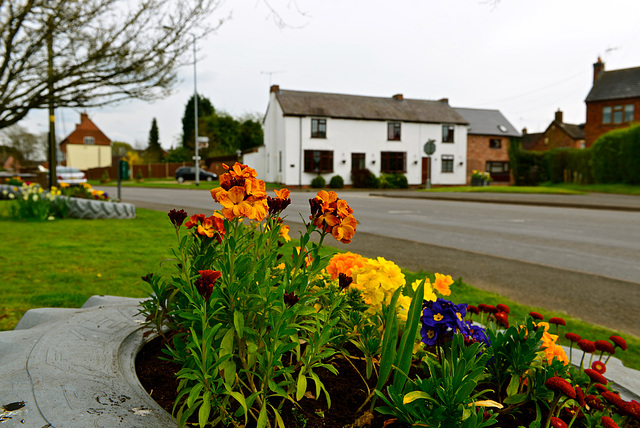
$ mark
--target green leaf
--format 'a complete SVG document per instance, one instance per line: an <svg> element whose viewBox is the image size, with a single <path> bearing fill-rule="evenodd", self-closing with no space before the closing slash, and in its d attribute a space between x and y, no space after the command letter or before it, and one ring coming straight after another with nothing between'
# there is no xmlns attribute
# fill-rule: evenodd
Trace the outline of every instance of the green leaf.
<svg viewBox="0 0 640 428"><path fill-rule="evenodd" d="M265 402L260 410L260 413L257 422L257 428L265 428L267 425L267 405Z"/></svg>
<svg viewBox="0 0 640 428"><path fill-rule="evenodd" d="M432 398L430 395L423 391L413 391L403 396L403 404L407 404L412 402L418 399L423 399L432 400Z"/></svg>
<svg viewBox="0 0 640 428"><path fill-rule="evenodd" d="M208 392L203 396L203 401L201 405L199 410L198 415L199 426L202 428L206 425L208 421L211 408L210 400L210 396Z"/></svg>
<svg viewBox="0 0 640 428"><path fill-rule="evenodd" d="M380 358L380 365L378 381L376 385L376 389L381 390L383 386L386 382L390 374L396 355L396 347L398 331L396 312L397 301L402 290L400 286L393 295L390 303L388 307L389 311L386 318L381 357Z"/></svg>
<svg viewBox="0 0 640 428"><path fill-rule="evenodd" d="M520 382L519 376L517 374L513 374L507 388L507 395L510 396L517 394Z"/></svg>
<svg viewBox="0 0 640 428"><path fill-rule="evenodd" d="M239 338L243 338L244 324L244 319L243 315L240 311L236 310L234 312L234 325Z"/></svg>
<svg viewBox="0 0 640 428"><path fill-rule="evenodd" d="M277 426L280 428L286 428L284 424L283 420L277 409L271 405L270 406L274 413L276 418Z"/></svg>
<svg viewBox="0 0 640 428"><path fill-rule="evenodd" d="M527 394L525 393L520 393L522 394L517 394L510 396L502 401L506 404L518 404L524 402L527 398Z"/></svg>
<svg viewBox="0 0 640 428"><path fill-rule="evenodd" d="M245 424L246 426L248 414L248 409L247 404L245 398L241 393L234 391L233 392L230 388L226 387L227 389L227 393L231 396L237 401L238 401L244 410Z"/></svg>
<svg viewBox="0 0 640 428"><path fill-rule="evenodd" d="M424 279L416 290L407 314L407 319L404 332L401 341L399 349L400 353L396 355L396 365L399 370L394 374L393 384L396 390L401 390L404 384L406 378L401 373L408 373L410 367L413 354L413 348L418 326L420 322L420 315L424 298Z"/></svg>
<svg viewBox="0 0 640 428"><path fill-rule="evenodd" d="M307 386L307 379L306 377L301 370L299 373L297 382L296 397L296 401L298 401L303 397L306 392Z"/></svg>
<svg viewBox="0 0 640 428"><path fill-rule="evenodd" d="M221 350L220 354L221 356L229 354L232 354L234 350L233 346L234 342L234 338L233 329L228 329L221 342Z"/></svg>

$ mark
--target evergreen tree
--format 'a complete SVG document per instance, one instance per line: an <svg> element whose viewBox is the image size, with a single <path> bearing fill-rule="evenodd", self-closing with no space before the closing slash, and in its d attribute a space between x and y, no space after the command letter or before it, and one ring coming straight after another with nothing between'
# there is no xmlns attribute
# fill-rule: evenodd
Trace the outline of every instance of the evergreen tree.
<svg viewBox="0 0 640 428"><path fill-rule="evenodd" d="M188 100L182 120L182 127L183 131L182 138L182 146L191 150L195 150L194 139L194 96L192 95ZM200 122L201 118L209 116L215 113L215 111L211 102L207 97L198 94L198 107L199 129L200 127ZM203 136L202 132L198 132Z"/></svg>
<svg viewBox="0 0 640 428"><path fill-rule="evenodd" d="M145 156L149 162L158 162L162 161L163 153L161 145L159 141L159 133L156 118L153 118L151 128L149 134L148 146L145 153Z"/></svg>

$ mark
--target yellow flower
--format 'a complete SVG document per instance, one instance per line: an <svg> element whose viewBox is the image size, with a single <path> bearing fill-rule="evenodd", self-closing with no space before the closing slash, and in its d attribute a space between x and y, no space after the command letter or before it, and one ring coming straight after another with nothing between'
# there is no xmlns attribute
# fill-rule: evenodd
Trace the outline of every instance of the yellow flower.
<svg viewBox="0 0 640 428"><path fill-rule="evenodd" d="M425 278L424 281L424 300L435 302L437 299L437 297L430 282L429 278ZM417 280L412 283L412 287L414 291L416 290L419 285L423 280Z"/></svg>
<svg viewBox="0 0 640 428"><path fill-rule="evenodd" d="M450 275L443 275L435 272L435 281L433 285L434 289L441 295L446 296L450 295L451 293L449 286L454 283Z"/></svg>
<svg viewBox="0 0 640 428"><path fill-rule="evenodd" d="M541 350L548 363L551 364L554 358L563 362L565 366L569 363L568 358L564 350L559 346L555 344L559 336L548 333L545 329L542 337L542 341ZM546 324L545 322L540 324Z"/></svg>
<svg viewBox="0 0 640 428"><path fill-rule="evenodd" d="M281 225L280 228L279 236L283 238L285 241L286 242L290 242L291 240L290 236L289 235L289 231L290 227L287 225Z"/></svg>

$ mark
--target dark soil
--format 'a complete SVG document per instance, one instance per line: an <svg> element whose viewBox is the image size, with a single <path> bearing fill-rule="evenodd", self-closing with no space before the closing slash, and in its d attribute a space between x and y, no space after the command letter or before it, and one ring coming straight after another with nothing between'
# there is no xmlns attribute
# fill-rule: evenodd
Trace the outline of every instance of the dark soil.
<svg viewBox="0 0 640 428"><path fill-rule="evenodd" d="M307 396L299 400L300 408L286 403L283 407L281 413L286 428L354 428L358 427L377 428L405 428L399 423L392 423L392 418L374 412L369 414L370 401L361 412L356 411L364 402L368 394L366 385L358 373L345 358L339 356L333 358L330 363L339 371L337 376L326 370L315 371L323 382L331 397L331 408L328 407L324 394L319 397L314 397L315 389L313 382L309 382ZM146 345L138 355L136 361L137 375L142 385L154 400L168 412L172 414L178 383L174 375L180 370L180 366L159 358L166 356L161 351L161 340L157 338ZM535 407L522 406L509 414L499 416L497 426L503 428L515 428L529 425L535 418ZM366 373L364 360L351 359L352 364L362 373ZM375 386L374 375L368 382L371 391ZM640 428L636 420L627 425L631 428ZM567 423L572 418L568 415L562 415ZM578 420L573 426L582 427Z"/></svg>

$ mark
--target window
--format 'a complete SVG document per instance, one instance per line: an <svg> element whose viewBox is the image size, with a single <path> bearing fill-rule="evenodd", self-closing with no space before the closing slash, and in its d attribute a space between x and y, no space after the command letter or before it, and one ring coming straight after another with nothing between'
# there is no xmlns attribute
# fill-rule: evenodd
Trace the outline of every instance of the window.
<svg viewBox="0 0 640 428"><path fill-rule="evenodd" d="M314 138L326 138L326 119L311 119L311 137Z"/></svg>
<svg viewBox="0 0 640 428"><path fill-rule="evenodd" d="M453 143L454 141L454 126L450 125L443 125L442 132L442 142L445 143Z"/></svg>
<svg viewBox="0 0 640 428"><path fill-rule="evenodd" d="M402 173L406 172L406 152L381 152L381 172L386 173Z"/></svg>
<svg viewBox="0 0 640 428"><path fill-rule="evenodd" d="M603 124L607 124L611 123L611 118L612 108L609 106L605 107L603 107L602 118L602 122Z"/></svg>
<svg viewBox="0 0 640 428"><path fill-rule="evenodd" d="M613 109L613 123L615 124L622 123L623 115L623 113L622 106L614 106Z"/></svg>
<svg viewBox="0 0 640 428"><path fill-rule="evenodd" d="M353 171L362 170L366 169L365 158L365 153L352 153L351 158L351 170Z"/></svg>
<svg viewBox="0 0 640 428"><path fill-rule="evenodd" d="M486 171L490 173L508 173L509 171L509 162L491 161L487 161L486 164Z"/></svg>
<svg viewBox="0 0 640 428"><path fill-rule="evenodd" d="M445 173L446 172L453 172L454 155L442 155L441 158L441 172Z"/></svg>
<svg viewBox="0 0 640 428"><path fill-rule="evenodd" d="M95 143L94 137L86 136L84 138L84 144L89 145L94 145Z"/></svg>
<svg viewBox="0 0 640 428"><path fill-rule="evenodd" d="M333 151L317 150L304 150L304 172L317 173L328 173L333 172Z"/></svg>
<svg viewBox="0 0 640 428"><path fill-rule="evenodd" d="M489 143L489 147L493 149L500 149L501 147L501 139L490 139Z"/></svg>
<svg viewBox="0 0 640 428"><path fill-rule="evenodd" d="M634 121L634 104L624 105L624 121L626 122L630 122Z"/></svg>
<svg viewBox="0 0 640 428"><path fill-rule="evenodd" d="M389 122L388 125L388 140L391 141L400 141L401 139L401 123L399 122Z"/></svg>

